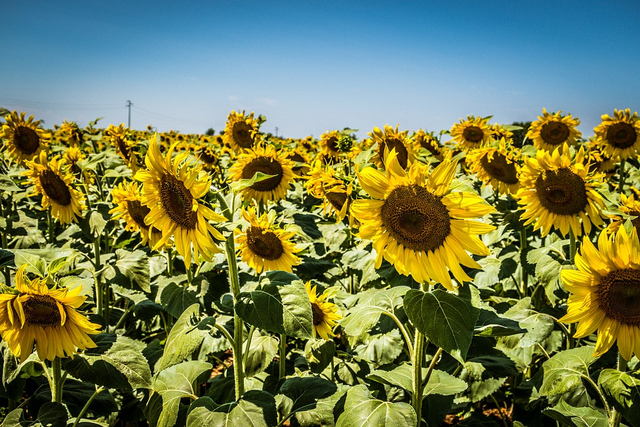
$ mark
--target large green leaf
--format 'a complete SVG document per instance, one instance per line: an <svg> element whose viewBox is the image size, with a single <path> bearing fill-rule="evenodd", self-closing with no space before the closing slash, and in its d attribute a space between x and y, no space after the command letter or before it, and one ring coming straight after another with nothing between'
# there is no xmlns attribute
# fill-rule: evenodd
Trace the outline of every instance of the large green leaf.
<svg viewBox="0 0 640 427"><path fill-rule="evenodd" d="M414 326L425 335L436 345L461 362L465 359L472 340L477 319L480 311L472 305L470 300L442 290L436 290L432 292L425 292L418 290L409 290L404 298L404 305L407 316Z"/></svg>
<svg viewBox="0 0 640 427"><path fill-rule="evenodd" d="M348 390L346 395L345 410L339 417L335 427L367 427L374 426L379 427L416 426L418 420L414 409L408 404L403 402L395 403L388 402L376 399L372 397L368 389L363 385L358 385Z"/></svg>
<svg viewBox="0 0 640 427"><path fill-rule="evenodd" d="M150 282L150 277L149 260L146 254L141 250L137 250L130 252L123 249L116 249L116 260L115 265L121 273L125 275L131 282L147 293L151 293Z"/></svg>
<svg viewBox="0 0 640 427"><path fill-rule="evenodd" d="M311 304L303 282L292 275L285 276L280 272L269 272L256 290L249 292L243 292L238 295L238 300L236 304L236 311L241 318L250 324L264 330L304 339L311 338L313 334L313 320ZM289 281L289 276L293 276L293 280Z"/></svg>
<svg viewBox="0 0 640 427"><path fill-rule="evenodd" d="M386 333L373 335L366 340L364 344L357 346L354 350L360 357L372 363L377 366L393 363L403 351L404 345L404 341L398 329L394 329Z"/></svg>
<svg viewBox="0 0 640 427"><path fill-rule="evenodd" d="M195 292L189 290L186 286L172 282L166 285L162 290L160 296L160 300L166 311L176 318L180 317L183 312L189 307L198 302Z"/></svg>
<svg viewBox="0 0 640 427"><path fill-rule="evenodd" d="M154 379L152 387L153 391L161 396L162 400L162 410L159 415L157 422L157 427L173 427L177 419L181 398L187 398L196 400L198 396L197 386L193 383L205 372L211 370L212 366L210 363L199 361L188 361L170 367L158 373Z"/></svg>
<svg viewBox="0 0 640 427"><path fill-rule="evenodd" d="M433 370L425 387L423 392L425 396L430 394L449 395L453 395L462 392L467 388L467 384L463 381L443 371L437 370ZM413 383L413 371L411 365L407 363L404 363L390 371L376 370L367 376L367 378L386 384L402 388L412 393L414 392ZM422 373L423 379L428 370L424 367Z"/></svg>
<svg viewBox="0 0 640 427"><path fill-rule="evenodd" d="M77 354L71 359L67 360L64 365L65 371L81 380L111 388L125 389L151 388L151 372L146 359L141 352L145 345L123 336L118 336L116 342L105 352L101 354L86 353L81 355Z"/></svg>
<svg viewBox="0 0 640 427"><path fill-rule="evenodd" d="M246 363L244 367L246 377L251 377L265 370L270 364L277 353L279 348L279 342L276 338L269 336L259 336L254 334L252 338L249 350L246 356Z"/></svg>
<svg viewBox="0 0 640 427"><path fill-rule="evenodd" d="M562 423L567 426L574 427L609 427L608 417L603 413L591 407L575 407L568 404L563 400L560 400L554 407L545 409L542 412L546 415Z"/></svg>
<svg viewBox="0 0 640 427"><path fill-rule="evenodd" d="M292 399L293 403L292 412L301 408L308 409L315 406L317 400L333 395L336 391L337 387L335 383L319 377L297 377L287 379L280 388L280 393Z"/></svg>
<svg viewBox="0 0 640 427"><path fill-rule="evenodd" d="M185 310L173 326L166 341L163 355L158 361L155 366L155 372L159 372L188 358L201 344L207 331L197 328L199 321L199 304L193 304Z"/></svg>
<svg viewBox="0 0 640 427"><path fill-rule="evenodd" d="M567 393L573 392L577 389L584 389L583 380L587 378L589 374L589 366L597 359L593 357L594 347L590 346L585 346L567 350L561 351L542 364L544 374L543 381L539 391L541 395L550 397L555 396L561 396Z"/></svg>
<svg viewBox="0 0 640 427"><path fill-rule="evenodd" d="M332 341L321 339L309 339L305 346L305 357L312 372L319 374L331 363L336 351L336 344Z"/></svg>
<svg viewBox="0 0 640 427"><path fill-rule="evenodd" d="M640 379L633 377L626 373L613 369L605 369L600 374L598 378L598 383L607 397L613 404L618 411L623 414L625 418L632 426L636 427L640 426Z"/></svg>
<svg viewBox="0 0 640 427"><path fill-rule="evenodd" d="M267 392L256 390L252 390L243 394L240 400L227 405L217 405L209 397L204 397L199 399L191 405L191 410L187 418L186 427L202 427L206 426L227 427L269 427L277 425L277 414L275 400L273 396Z"/></svg>

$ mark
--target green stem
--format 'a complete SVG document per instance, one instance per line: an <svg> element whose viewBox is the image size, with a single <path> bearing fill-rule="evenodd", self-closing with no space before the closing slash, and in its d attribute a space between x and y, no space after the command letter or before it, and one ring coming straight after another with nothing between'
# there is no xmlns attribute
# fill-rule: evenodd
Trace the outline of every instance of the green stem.
<svg viewBox="0 0 640 427"><path fill-rule="evenodd" d="M280 334L279 358L279 379L281 380L285 378L286 374L286 334Z"/></svg>
<svg viewBox="0 0 640 427"><path fill-rule="evenodd" d="M48 232L49 241L52 245L55 241L54 230L53 219L51 213L51 206L47 211Z"/></svg>
<svg viewBox="0 0 640 427"><path fill-rule="evenodd" d="M425 349L425 338L423 334L416 329L414 349L412 364L413 372L413 379L412 377L413 388L412 405L418 418L418 425L421 425L422 413L422 400L423 396L422 375L422 366L424 361Z"/></svg>
<svg viewBox="0 0 640 427"><path fill-rule="evenodd" d="M217 329L223 334L231 346L231 348L235 348L235 341L231 335L229 333L224 326L221 325L215 322L214 327Z"/></svg>
<svg viewBox="0 0 640 427"><path fill-rule="evenodd" d="M522 270L522 287L521 298L527 297L528 283L528 274L523 262L521 266ZM528 244L526 231L526 227L522 226L520 230L520 246L521 254L524 254L525 250L528 248Z"/></svg>
<svg viewBox="0 0 640 427"><path fill-rule="evenodd" d="M399 328L404 338L409 351L409 355L412 359L414 350L412 344L412 339L407 330L402 323L399 318L392 313L387 311L383 311L382 314L386 315L393 319L396 324Z"/></svg>
<svg viewBox="0 0 640 427"><path fill-rule="evenodd" d="M93 401L98 395L100 393L105 389L103 386L97 388L89 399L84 406L81 411L76 418L74 423L72 427L77 427L80 421L88 409L90 405Z"/></svg>
<svg viewBox="0 0 640 427"><path fill-rule="evenodd" d="M614 407L610 417L609 425L612 427L619 427L621 420L621 413ZM618 371L623 372L627 372L627 361L618 353L617 367L616 367Z"/></svg>
<svg viewBox="0 0 640 427"><path fill-rule="evenodd" d="M607 401L599 387L597 385L589 375L582 374L581 377L583 379L593 387L593 388L597 393L600 399L603 403L608 418L611 420L612 416L612 414L609 406Z"/></svg>
<svg viewBox="0 0 640 427"><path fill-rule="evenodd" d="M500 416L501 421L502 420L504 427L508 427L507 421L506 421L501 408L497 400L493 394L490 395L490 396L496 406L496 408L499 412Z"/></svg>
<svg viewBox="0 0 640 427"><path fill-rule="evenodd" d="M624 191L625 177L626 179L625 172L625 168L626 162L623 158L620 163L619 170L618 169L619 177L619 192L621 195Z"/></svg>
<svg viewBox="0 0 640 427"><path fill-rule="evenodd" d="M63 383L62 378L61 359L56 356L52 362L52 374L50 378L50 386L52 398L52 402L57 403L62 403L62 391Z"/></svg>
<svg viewBox="0 0 640 427"><path fill-rule="evenodd" d="M171 247L167 248L167 273L168 277L172 277L173 275L173 253Z"/></svg>
<svg viewBox="0 0 640 427"><path fill-rule="evenodd" d="M256 328L252 325L249 330L246 341L243 357L243 366L247 366L249 353L251 346L252 338Z"/></svg>

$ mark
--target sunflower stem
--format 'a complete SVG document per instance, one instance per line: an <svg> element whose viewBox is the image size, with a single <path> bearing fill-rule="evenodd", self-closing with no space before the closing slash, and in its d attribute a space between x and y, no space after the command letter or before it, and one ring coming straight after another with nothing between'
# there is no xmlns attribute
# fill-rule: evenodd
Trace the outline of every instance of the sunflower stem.
<svg viewBox="0 0 640 427"><path fill-rule="evenodd" d="M1 248L8 251L8 245L7 236L5 232L0 232L1 244ZM5 279L5 285L10 287L10 272L8 267L4 267L3 272ZM0 218L5 218L9 215L4 210L3 202L0 196Z"/></svg>
<svg viewBox="0 0 640 427"><path fill-rule="evenodd" d="M279 380L285 379L286 374L286 334L280 334L279 357Z"/></svg>
<svg viewBox="0 0 640 427"><path fill-rule="evenodd" d="M98 387L96 387L96 389L92 395L86 403L76 418L72 427L77 427L80 421L88 409L90 405L93 401L105 388L102 386Z"/></svg>
<svg viewBox="0 0 640 427"><path fill-rule="evenodd" d="M100 237L99 236L93 241L94 249L94 269L96 273L94 276L95 284L95 292L96 306L97 314L104 318L104 293L102 283L98 273L102 267L100 261L100 246L99 241Z"/></svg>
<svg viewBox="0 0 640 427"><path fill-rule="evenodd" d="M246 366L248 362L248 357L251 345L253 335L255 331L255 326L252 325L249 329L245 346L243 357L243 366Z"/></svg>
<svg viewBox="0 0 640 427"><path fill-rule="evenodd" d="M48 232L48 237L49 243L53 244L55 241L53 225L53 219L51 213L51 206L47 211Z"/></svg>
<svg viewBox="0 0 640 427"><path fill-rule="evenodd" d="M62 388L63 384L62 377L61 358L57 357L56 356L52 362L52 368L51 366L52 373L50 377L50 386L52 398L52 402L57 403L62 403Z"/></svg>
<svg viewBox="0 0 640 427"><path fill-rule="evenodd" d="M167 248L167 273L168 277L172 277L173 275L173 255L171 247Z"/></svg>
<svg viewBox="0 0 640 427"><path fill-rule="evenodd" d="M424 361L425 349L425 337L420 331L416 330L412 366L413 364L413 378L412 380L413 386L412 405L419 420L418 425L421 425L422 401L423 396L422 377L422 366Z"/></svg>
<svg viewBox="0 0 640 427"><path fill-rule="evenodd" d="M619 427L621 420L621 413L614 407L611 414L609 425L612 427ZM619 352L618 357L616 369L623 373L627 371L627 363L626 358L625 360Z"/></svg>
<svg viewBox="0 0 640 427"><path fill-rule="evenodd" d="M244 328L243 321L236 310L240 289L237 262L234 238L234 234L230 234L226 241L226 253L229 266L229 274L230 286L232 291L234 303L234 339L235 345L233 349L234 359L234 372L236 399L240 398L244 392L243 348L242 349Z"/></svg>
<svg viewBox="0 0 640 427"><path fill-rule="evenodd" d="M625 174L625 170L626 160L622 159L620 163L619 170L618 169L619 179L619 192L621 195L624 191L625 178L626 178Z"/></svg>

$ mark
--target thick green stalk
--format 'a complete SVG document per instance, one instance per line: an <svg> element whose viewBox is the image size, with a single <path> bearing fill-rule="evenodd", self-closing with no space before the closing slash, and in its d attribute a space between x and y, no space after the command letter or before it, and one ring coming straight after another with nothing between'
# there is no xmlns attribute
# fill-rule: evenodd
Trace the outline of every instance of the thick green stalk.
<svg viewBox="0 0 640 427"><path fill-rule="evenodd" d="M425 350L425 338L423 334L416 329L412 368L413 368L413 379L412 377L413 388L412 405L418 418L418 425L421 425L423 392L422 379L422 368L424 360Z"/></svg>
<svg viewBox="0 0 640 427"><path fill-rule="evenodd" d="M102 282L100 278L99 272L102 268L100 258L100 238L99 236L93 241L94 249L94 267L95 273L94 277L95 283L95 292L96 306L97 314L104 317L104 292Z"/></svg>
<svg viewBox="0 0 640 427"><path fill-rule="evenodd" d="M90 405L93 401L105 388L101 386L102 387L97 387L96 389L92 395L86 403L79 414L76 418L74 423L72 427L77 427L80 421L88 409Z"/></svg>
<svg viewBox="0 0 640 427"><path fill-rule="evenodd" d="M172 277L173 275L173 255L171 247L167 248L167 271L168 277Z"/></svg>
<svg viewBox="0 0 640 427"><path fill-rule="evenodd" d="M50 378L50 386L52 398L52 402L57 403L62 403L62 389L63 385L62 376L61 361L59 357L55 357L52 363L52 374Z"/></svg>
<svg viewBox="0 0 640 427"><path fill-rule="evenodd" d="M612 427L619 427L621 420L621 413L614 407L611 412L611 416L608 424ZM627 362L619 353L617 363L617 370L621 372L627 372Z"/></svg>
<svg viewBox="0 0 640 427"><path fill-rule="evenodd" d="M53 244L55 241L54 232L53 219L51 213L51 206L47 211L48 232L48 237L49 243Z"/></svg>
<svg viewBox="0 0 640 427"><path fill-rule="evenodd" d="M279 357L279 379L281 380L285 378L286 374L286 334L280 334Z"/></svg>

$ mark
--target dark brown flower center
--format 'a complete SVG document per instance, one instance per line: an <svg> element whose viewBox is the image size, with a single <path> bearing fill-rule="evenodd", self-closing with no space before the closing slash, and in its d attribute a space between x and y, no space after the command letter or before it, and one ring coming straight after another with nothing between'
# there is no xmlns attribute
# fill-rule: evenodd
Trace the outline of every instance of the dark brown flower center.
<svg viewBox="0 0 640 427"><path fill-rule="evenodd" d="M466 126L463 131L463 138L467 141L475 144L479 143L483 140L484 136L484 132L480 127L476 126Z"/></svg>
<svg viewBox="0 0 640 427"><path fill-rule="evenodd" d="M488 155L483 156L480 161L482 167L490 177L510 185L515 184L519 182L517 175L516 165L512 162L508 162L506 156L498 152L494 152L491 161Z"/></svg>
<svg viewBox="0 0 640 427"><path fill-rule="evenodd" d="M243 121L236 123L233 127L232 133L235 143L242 148L251 148L254 143L254 139L252 133L253 129L250 125Z"/></svg>
<svg viewBox="0 0 640 427"><path fill-rule="evenodd" d="M22 304L25 316L26 324L30 326L38 326L47 327L61 325L61 315L55 299L47 295L30 295Z"/></svg>
<svg viewBox="0 0 640 427"><path fill-rule="evenodd" d="M637 133L635 128L631 124L624 122L618 122L608 127L606 136L609 143L616 148L623 149L633 146L637 139Z"/></svg>
<svg viewBox="0 0 640 427"><path fill-rule="evenodd" d="M132 201L127 201L127 209L129 214L135 223L140 227L144 229L148 229L149 227L145 222L145 218L150 211L150 209L142 204L137 199Z"/></svg>
<svg viewBox="0 0 640 427"><path fill-rule="evenodd" d="M278 187L283 177L283 170L281 164L276 160L269 157L260 156L250 161L242 170L242 179L251 179L258 172L268 175L275 175L272 177L255 183L250 187L254 190L259 191L272 191Z"/></svg>
<svg viewBox="0 0 640 427"><path fill-rule="evenodd" d="M15 129L14 136L15 144L20 150L23 154L29 155L36 152L40 145L40 139L36 131L28 127L23 126L19 126Z"/></svg>
<svg viewBox="0 0 640 427"><path fill-rule="evenodd" d="M323 310L315 303L311 303L313 316L313 325L316 326L320 325L324 322L325 314Z"/></svg>
<svg viewBox="0 0 640 427"><path fill-rule="evenodd" d="M40 176L40 183L46 195L52 200L59 205L66 206L71 203L71 193L66 183L54 172L50 170L45 170Z"/></svg>
<svg viewBox="0 0 640 427"><path fill-rule="evenodd" d="M193 197L190 192L185 186L184 183L172 175L164 175L160 183L160 195L164 211L172 220L180 226L192 230L196 228L197 220L196 212L193 211Z"/></svg>
<svg viewBox="0 0 640 427"><path fill-rule="evenodd" d="M296 163L304 164L305 160L301 154L294 152L288 156L288 160L289 159ZM303 165L294 165L292 168L293 171L298 174L302 174L307 173L305 172L309 170L309 168Z"/></svg>
<svg viewBox="0 0 640 427"><path fill-rule="evenodd" d="M250 250L255 254L267 260L277 260L284 254L284 249L281 241L277 235L273 232L259 227L251 226L247 231L247 244Z"/></svg>
<svg viewBox="0 0 640 427"><path fill-rule="evenodd" d="M570 135L570 130L568 126L564 123L559 121L552 121L547 123L542 126L540 134L542 139L547 143L551 145L556 146L566 142Z"/></svg>
<svg viewBox="0 0 640 427"><path fill-rule="evenodd" d="M326 192L325 195L326 198L337 211L341 211L344 205L347 200L347 196L346 192Z"/></svg>
<svg viewBox="0 0 640 427"><path fill-rule="evenodd" d="M116 144L118 148L119 153L121 154L124 159L128 161L131 157L131 150L129 146L124 139L118 136L115 141Z"/></svg>
<svg viewBox="0 0 640 427"><path fill-rule="evenodd" d="M326 144L328 151L333 154L338 153L339 151L337 144L338 143L338 139L336 136L332 136L327 140Z"/></svg>
<svg viewBox="0 0 640 427"><path fill-rule="evenodd" d="M208 149L206 148L201 148L199 151L199 158L204 162L210 165L211 164L217 163L217 156Z"/></svg>
<svg viewBox="0 0 640 427"><path fill-rule="evenodd" d="M629 269L616 270L612 271L600 279L596 293L599 306L605 313L608 318L616 320L622 324L640 327L640 270L628 268Z"/></svg>
<svg viewBox="0 0 640 427"><path fill-rule="evenodd" d="M536 191L540 204L550 212L560 215L575 215L584 210L588 203L588 199L585 184L582 178L566 168L556 170L546 171L537 178L535 185Z"/></svg>
<svg viewBox="0 0 640 427"><path fill-rule="evenodd" d="M436 140L429 136L425 136L420 135L417 138L419 145L427 150L434 156L439 156L441 153L441 151Z"/></svg>
<svg viewBox="0 0 640 427"><path fill-rule="evenodd" d="M634 227L637 231L639 234L640 232L640 212L635 210L631 211L627 213L629 216L633 216L637 218L632 219L631 222Z"/></svg>
<svg viewBox="0 0 640 427"><path fill-rule="evenodd" d="M414 184L409 186L401 186L394 189L385 200L381 210L381 218L384 226L395 240L407 248L417 251L432 251L441 246L450 233L451 227L451 220L448 210L439 197L435 196L424 187Z"/></svg>
<svg viewBox="0 0 640 427"><path fill-rule="evenodd" d="M397 154L397 159L400 165L404 169L406 169L408 164L408 151L403 141L397 138L385 138L384 140L380 141L378 149L378 154L384 165L386 159L385 158L385 151L391 152L394 148Z"/></svg>

